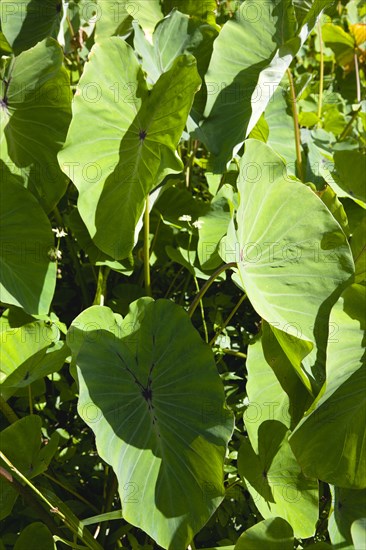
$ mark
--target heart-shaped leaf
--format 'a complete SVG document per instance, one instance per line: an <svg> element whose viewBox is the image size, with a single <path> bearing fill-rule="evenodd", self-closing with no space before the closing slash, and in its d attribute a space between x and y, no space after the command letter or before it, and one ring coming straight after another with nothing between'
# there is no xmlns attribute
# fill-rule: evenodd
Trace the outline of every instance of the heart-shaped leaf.
<svg viewBox="0 0 366 550"><path fill-rule="evenodd" d="M68 335L68 343L73 350L80 390L78 409L81 416L95 433L98 452L114 469L118 479L123 515L127 521L143 529L162 547L177 550L185 550L195 534L199 531L219 505L224 495L223 478L223 462L226 447L232 431L232 417L224 407L224 391L211 351L202 341L184 310L167 300L154 301L145 298L133 303L130 312L123 321L108 308L95 306L83 312L73 323Z"/></svg>

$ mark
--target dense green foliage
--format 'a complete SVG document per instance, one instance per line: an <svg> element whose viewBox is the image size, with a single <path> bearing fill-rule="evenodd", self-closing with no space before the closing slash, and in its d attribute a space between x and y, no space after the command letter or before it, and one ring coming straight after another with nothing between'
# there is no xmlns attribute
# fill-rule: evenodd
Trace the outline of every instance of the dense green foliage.
<svg viewBox="0 0 366 550"><path fill-rule="evenodd" d="M0 550L105 549L229 550L366 549L366 366L365 361L366 207L365 164L366 8L365 0L282 0L262 1L170 0L0 0L1 99L0 262L1 317Z"/></svg>

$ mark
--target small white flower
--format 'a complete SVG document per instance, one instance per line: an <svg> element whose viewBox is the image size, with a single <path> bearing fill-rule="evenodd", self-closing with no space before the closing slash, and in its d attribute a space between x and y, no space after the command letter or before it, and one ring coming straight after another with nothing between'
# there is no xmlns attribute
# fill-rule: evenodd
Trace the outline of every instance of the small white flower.
<svg viewBox="0 0 366 550"><path fill-rule="evenodd" d="M193 225L193 226L198 229L201 229L204 223L204 221L202 220L197 220L191 224Z"/></svg>
<svg viewBox="0 0 366 550"><path fill-rule="evenodd" d="M183 215L178 218L180 222L181 221L190 222L192 219L190 215Z"/></svg>
<svg viewBox="0 0 366 550"><path fill-rule="evenodd" d="M64 230L65 229L59 228L53 228L52 230L56 235L57 238L60 238L68 235L67 234Z"/></svg>
<svg viewBox="0 0 366 550"><path fill-rule="evenodd" d="M56 248L55 255L57 260L61 260L62 258L62 254L61 250L57 249Z"/></svg>

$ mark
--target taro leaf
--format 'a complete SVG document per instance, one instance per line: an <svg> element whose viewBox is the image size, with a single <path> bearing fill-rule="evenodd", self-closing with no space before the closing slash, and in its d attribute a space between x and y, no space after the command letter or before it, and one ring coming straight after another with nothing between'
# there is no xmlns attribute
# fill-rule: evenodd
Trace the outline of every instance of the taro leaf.
<svg viewBox="0 0 366 550"><path fill-rule="evenodd" d="M325 389L312 407L310 412L299 424L290 438L292 448L305 474L342 487L352 489L366 488L366 457L365 430L366 398L364 389L366 381L365 344L365 328L364 313L366 309L365 288L361 285L352 285L346 289L332 310L330 320L339 329L334 338L329 341L327 350L326 381Z"/></svg>
<svg viewBox="0 0 366 550"><path fill-rule="evenodd" d="M247 529L239 538L235 546L235 550L292 550L294 546L294 539L291 527L286 521L279 517L271 517L273 518L266 519Z"/></svg>
<svg viewBox="0 0 366 550"><path fill-rule="evenodd" d="M366 215L364 215L362 220L356 228L352 235L351 246L355 264L355 282L360 283L366 279Z"/></svg>
<svg viewBox="0 0 366 550"><path fill-rule="evenodd" d="M237 151L262 114L291 61L308 34L314 21L314 14L302 29L295 29L296 19L291 2L282 0L261 4L254 0L248 0L241 4L232 19L226 22L214 44L213 52L206 76L207 94L207 103L204 113L205 119L196 134L205 143L212 155L212 166L215 171L221 173L233 155L233 150ZM315 10L319 14L328 1L323 0L316 3Z"/></svg>
<svg viewBox="0 0 366 550"><path fill-rule="evenodd" d="M55 432L46 445L41 448L41 439L42 435L41 430L42 423L40 417L35 415L29 415L17 421L1 432L0 437L0 449L3 453L22 474L31 479L47 470L48 465L57 449L58 443L58 434ZM0 476L0 493L2 496L0 503L0 519L2 519L10 513L18 494L13 487ZM9 467L0 459L3 468L8 471Z"/></svg>
<svg viewBox="0 0 366 550"><path fill-rule="evenodd" d="M124 34L131 29L130 23L132 18L136 20L147 33L151 36L157 22L163 18L159 0L134 0L132 3L131 0L118 0L111 2L111 0L98 0L98 6L96 30L96 40L100 41L105 38L117 34Z"/></svg>
<svg viewBox="0 0 366 550"><path fill-rule="evenodd" d="M104 252L116 260L128 257L135 243L135 228L143 212L146 197L163 179L168 173L181 172L183 165L176 152L176 146L181 136L196 91L200 82L193 57L184 55L177 58L169 71L161 76L152 91L148 90L141 68L131 47L120 38L112 37L94 46L78 87L73 109L73 118L64 149L58 155L64 172L72 171L71 178L79 191L78 210L96 245ZM80 117L84 122L81 126Z"/></svg>
<svg viewBox="0 0 366 550"><path fill-rule="evenodd" d="M343 550L363 550L365 547L353 545L352 537L353 533L352 526L354 522L366 516L366 490L359 490L343 489L331 486L333 512L329 519L328 528L330 539L335 548Z"/></svg>
<svg viewBox="0 0 366 550"><path fill-rule="evenodd" d="M307 187L300 182L286 176L285 164L273 150L262 142L250 139L246 141L245 153L241 160L238 184L240 204L236 218L237 230L231 222L226 240L221 247L221 255L225 262L237 260L241 284L258 314L270 323L296 337L300 326L302 339L315 341L314 331L329 312L330 308L341 285L350 279L354 268L350 249L343 231L321 200Z"/></svg>
<svg viewBox="0 0 366 550"><path fill-rule="evenodd" d="M332 174L333 177L338 186L348 194L355 198L366 202L366 183L365 179L366 165L366 155L357 151L349 150L343 150L334 152L334 170ZM351 166L353 170L349 170Z"/></svg>
<svg viewBox="0 0 366 550"><path fill-rule="evenodd" d="M292 527L297 539L313 536L318 515L318 492L317 481L304 477L288 442L288 435L294 409L290 404L290 398L283 390L279 381L264 356L261 341L259 340L249 347L247 363L248 375L247 390L249 405L244 414L244 420L250 443L246 439L240 448L238 458L238 467L240 475L244 478L248 489L262 517L267 518L278 516L286 520ZM287 380L287 389L291 394L292 401L298 396L301 401L301 383L290 366L284 362L283 367L291 381ZM279 365L275 370L280 371Z"/></svg>
<svg viewBox="0 0 366 550"><path fill-rule="evenodd" d="M1 20L2 30L7 40L12 47L16 55L34 46L43 39L51 36L57 38L60 26L62 14L62 0L2 0L0 6Z"/></svg>
<svg viewBox="0 0 366 550"><path fill-rule="evenodd" d="M197 61L197 69L202 79L206 73L212 53L213 43L218 33L214 28L177 11L175 9L157 25L152 38L153 44L148 41L138 24L134 22L134 47L140 58L142 66L148 76L148 81L152 83L156 82L161 74L170 69L176 57L184 53L194 55ZM196 94L193 109L202 113L206 102L206 88L204 84L200 91Z"/></svg>
<svg viewBox="0 0 366 550"><path fill-rule="evenodd" d="M97 43L105 38L118 34L123 34L127 33L132 29L131 25L132 17L137 8L136 2L133 3L128 0L118 0L111 2L111 0L98 0L97 8L98 12L96 15L97 17L95 35Z"/></svg>
<svg viewBox="0 0 366 550"><path fill-rule="evenodd" d="M22 530L14 545L14 550L56 550L56 546L54 542L52 534L48 528L42 523L38 522L34 522L29 525Z"/></svg>
<svg viewBox="0 0 366 550"><path fill-rule="evenodd" d="M216 22L215 12L217 9L217 5L216 0L206 0L203 2L198 2L195 0L179 0L179 10L184 13L189 15L192 18L196 18L210 25L215 26ZM177 3L171 0L164 0L164 8L168 11L172 10Z"/></svg>
<svg viewBox="0 0 366 550"><path fill-rule="evenodd" d="M22 176L25 185L36 196L47 213L53 209L66 190L68 180L58 167L57 154L64 142L71 117L71 94L68 74L63 65L63 50L56 41L49 38L39 43L34 47L15 58L8 86L2 85L0 108L2 135L0 142L2 151L1 156L5 164L2 168L2 178L8 180L9 176L6 167L12 172Z"/></svg>
<svg viewBox="0 0 366 550"><path fill-rule="evenodd" d="M15 316L13 310L7 310L2 315L0 322L0 331L2 346L0 360L0 391L2 398L6 400L10 397L20 388L28 386L36 380L59 370L63 365L69 353L68 349L64 342L59 341L59 330L56 324L49 321L37 320L28 317L27 322L17 323L12 322Z"/></svg>
<svg viewBox="0 0 366 550"><path fill-rule="evenodd" d="M263 140L278 153L286 162L287 173L296 174L296 156L294 134L294 125L293 120L289 106L287 102L287 94L285 88L280 85L270 99L265 112L265 119L268 125L269 131L268 140Z"/></svg>
<svg viewBox="0 0 366 550"><path fill-rule="evenodd" d="M33 195L10 176L8 181L0 180L0 220L0 296L1 302L18 306L30 314L47 314L52 300L56 281L56 263L50 261L48 254L54 243L54 239L49 220Z"/></svg>
<svg viewBox="0 0 366 550"><path fill-rule="evenodd" d="M223 463L226 447L233 428L232 415L225 409L223 386L217 371L211 350L203 343L183 309L167 300L154 301L145 298L133 303L130 312L123 321L108 308L95 306L83 312L73 323L68 335L68 342L73 351L80 389L78 409L80 415L95 433L98 452L102 458L114 468L119 484L124 520L146 531L161 547L177 550L185 550L195 534L199 531L219 505L224 495L223 478Z"/></svg>

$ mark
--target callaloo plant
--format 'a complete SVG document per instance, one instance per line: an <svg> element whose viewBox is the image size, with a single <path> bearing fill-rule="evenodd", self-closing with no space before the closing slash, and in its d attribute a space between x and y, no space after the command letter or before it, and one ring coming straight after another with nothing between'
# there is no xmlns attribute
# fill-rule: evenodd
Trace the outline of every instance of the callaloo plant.
<svg viewBox="0 0 366 550"><path fill-rule="evenodd" d="M365 351L366 269L365 111L366 10L363 1L289 0L258 1L86 0L4 0L0 2L1 98L1 209L0 262L1 317L0 550L59 549L273 550L310 549L362 550L366 539Z"/></svg>

